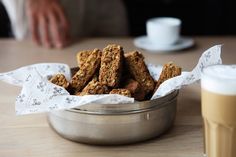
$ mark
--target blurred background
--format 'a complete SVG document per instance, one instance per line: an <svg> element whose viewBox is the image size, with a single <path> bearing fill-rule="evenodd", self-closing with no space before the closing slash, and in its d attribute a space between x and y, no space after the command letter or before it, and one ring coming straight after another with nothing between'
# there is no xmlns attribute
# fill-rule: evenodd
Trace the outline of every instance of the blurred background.
<svg viewBox="0 0 236 157"><path fill-rule="evenodd" d="M164 16L177 17L182 20L182 34L185 35L231 35L236 34L236 1L232 0L126 0L124 2L127 9L130 27L130 34L135 36L138 35L145 34L145 23L147 19L154 17Z"/></svg>
<svg viewBox="0 0 236 157"><path fill-rule="evenodd" d="M58 20L54 20L54 25L52 30L60 30L54 34L56 34L59 41L61 35L67 27L70 35L75 38L89 36L138 36L146 34L146 21L153 17L176 17L182 19L182 34L191 36L198 35L236 35L236 2L233 0L171 0L72 0L68 1L64 0L59 1L57 0L0 0L0 37L14 37L20 40L31 37L35 42L44 46L45 42L53 47L53 43L47 43L47 40L53 40L53 34L48 31L45 33L44 29L49 28L52 23L52 15L59 16ZM62 43L59 47L63 47L63 37L61 37ZM68 22L68 26L65 24L64 17ZM62 23L62 27L60 27L60 22ZM39 34L44 33L44 36Z"/></svg>

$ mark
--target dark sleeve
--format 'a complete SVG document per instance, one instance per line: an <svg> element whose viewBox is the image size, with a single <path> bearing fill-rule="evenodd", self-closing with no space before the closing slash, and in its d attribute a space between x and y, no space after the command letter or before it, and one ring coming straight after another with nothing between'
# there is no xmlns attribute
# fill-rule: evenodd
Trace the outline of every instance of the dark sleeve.
<svg viewBox="0 0 236 157"><path fill-rule="evenodd" d="M0 38L3 37L12 37L11 28L11 26L9 18L5 8L1 1L0 2Z"/></svg>

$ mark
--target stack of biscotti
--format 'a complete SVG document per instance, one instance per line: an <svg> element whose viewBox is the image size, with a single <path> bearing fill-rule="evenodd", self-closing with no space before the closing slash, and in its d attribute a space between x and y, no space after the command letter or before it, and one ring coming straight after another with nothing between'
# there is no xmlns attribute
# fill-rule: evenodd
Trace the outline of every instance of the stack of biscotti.
<svg viewBox="0 0 236 157"><path fill-rule="evenodd" d="M78 64L78 68L73 68L73 78L68 82L63 74L58 74L52 77L50 81L55 84L63 87L68 90L71 94L79 96L89 95L104 94L118 94L129 97L133 97L135 100L140 101L148 100L150 97L164 81L173 77L177 76L181 74L181 68L177 66L172 63L169 63L164 66L159 80L154 80L150 74L146 65L144 61L144 56L140 52L136 51L125 53L122 46L114 44L112 44L105 47L102 52L100 49L88 50L78 52L76 56Z"/></svg>

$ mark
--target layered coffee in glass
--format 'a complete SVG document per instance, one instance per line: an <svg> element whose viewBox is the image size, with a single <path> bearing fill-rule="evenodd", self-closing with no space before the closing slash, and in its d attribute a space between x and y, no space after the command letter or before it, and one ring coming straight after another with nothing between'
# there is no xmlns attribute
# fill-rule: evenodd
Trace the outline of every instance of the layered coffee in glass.
<svg viewBox="0 0 236 157"><path fill-rule="evenodd" d="M204 69L202 73L201 87L202 105L202 114L204 122L205 149L207 157L236 157L236 65L213 65L215 66L210 66Z"/></svg>

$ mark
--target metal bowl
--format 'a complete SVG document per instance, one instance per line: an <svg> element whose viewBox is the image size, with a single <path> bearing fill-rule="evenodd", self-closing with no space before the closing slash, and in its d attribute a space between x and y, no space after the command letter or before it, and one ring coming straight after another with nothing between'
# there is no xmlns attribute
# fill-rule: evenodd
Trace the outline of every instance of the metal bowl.
<svg viewBox="0 0 236 157"><path fill-rule="evenodd" d="M170 128L173 124L175 118L176 112L177 99L178 91L175 91L165 96L154 100L140 102L136 102L132 104L91 104L78 108L59 111L53 111L48 114L48 120L53 129L60 135L65 138L70 140L79 142L83 143L101 145L113 145L128 144L138 142L149 139L153 138L160 135Z"/></svg>

